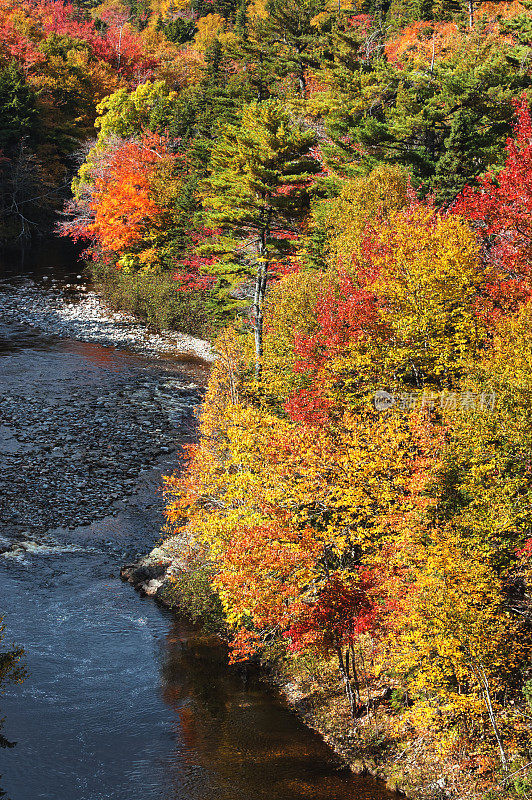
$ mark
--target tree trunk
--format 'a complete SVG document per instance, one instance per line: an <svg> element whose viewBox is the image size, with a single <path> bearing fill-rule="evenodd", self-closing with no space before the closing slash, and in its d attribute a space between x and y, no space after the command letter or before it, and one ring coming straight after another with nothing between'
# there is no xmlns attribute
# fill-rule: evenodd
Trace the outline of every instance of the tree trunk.
<svg viewBox="0 0 532 800"><path fill-rule="evenodd" d="M360 660L364 673L366 685L367 693L367 709L368 717L371 713L372 697L371 698L370 684L369 673L366 667L363 653L362 648L361 640L359 634L358 640Z"/></svg>
<svg viewBox="0 0 532 800"><path fill-rule="evenodd" d="M508 770L508 766L506 756L503 745L502 740L497 724L495 715L493 709L489 685L483 666L480 664L478 668L478 672L482 683L485 703L497 743L500 755L502 767L505 772Z"/></svg>
<svg viewBox="0 0 532 800"><path fill-rule="evenodd" d="M355 699L352 686L349 678L348 669L349 664L347 660L347 669L344 661L341 646L337 645L336 649L338 660L339 668L344 684L346 695L349 705L351 716L354 723L356 719L356 712Z"/></svg>
<svg viewBox="0 0 532 800"><path fill-rule="evenodd" d="M123 24L120 28L119 36L118 51L118 59L117 66L118 70L120 70L121 64L121 48L123 29Z"/></svg>
<svg viewBox="0 0 532 800"><path fill-rule="evenodd" d="M484 701L490 721L498 746L502 767L505 773L509 770L506 756L504 749L502 739L497 724L495 714L493 709L489 684L482 662L478 662L473 656L468 645L466 647L472 669L475 674L480 685Z"/></svg>
<svg viewBox="0 0 532 800"><path fill-rule="evenodd" d="M468 0L468 8L469 24L469 28L473 28L474 18L474 5L473 0Z"/></svg>
<svg viewBox="0 0 532 800"><path fill-rule="evenodd" d="M357 700L359 704L361 703L360 684L356 668L355 657L354 645L350 642L349 646L351 653L351 660L353 676L353 680L355 688L355 692Z"/></svg>
<svg viewBox="0 0 532 800"><path fill-rule="evenodd" d="M296 51L300 57L298 65L298 84L300 93L303 98L306 98L306 89L307 89L305 73L305 65L303 60L301 57L303 50L300 46L296 46Z"/></svg>
<svg viewBox="0 0 532 800"><path fill-rule="evenodd" d="M258 253L258 259L253 307L254 323L255 355L255 381L260 382L262 375L263 339L263 305L266 292L268 273L267 244L268 230L266 229L259 234Z"/></svg>
<svg viewBox="0 0 532 800"><path fill-rule="evenodd" d="M258 102L262 102L265 98L265 94L263 84L263 77L262 79L263 71L263 57L261 52L259 55L259 72L258 97Z"/></svg>
<svg viewBox="0 0 532 800"><path fill-rule="evenodd" d="M300 93L303 98L306 98L306 80L304 74L304 70L303 66L301 66L300 75L299 73L298 80L298 84Z"/></svg>

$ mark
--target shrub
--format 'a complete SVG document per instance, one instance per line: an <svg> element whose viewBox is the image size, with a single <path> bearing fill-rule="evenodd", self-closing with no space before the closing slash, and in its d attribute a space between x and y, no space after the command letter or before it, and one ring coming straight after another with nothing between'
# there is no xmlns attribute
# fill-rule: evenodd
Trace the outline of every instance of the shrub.
<svg viewBox="0 0 532 800"><path fill-rule="evenodd" d="M205 310L205 300L204 293L200 291L179 291L170 273L161 271L130 272L120 271L113 267L97 265L92 268L93 279L109 304L115 309L131 313L143 320L151 328L158 331L165 329L170 329L202 337L208 337L212 325Z"/></svg>

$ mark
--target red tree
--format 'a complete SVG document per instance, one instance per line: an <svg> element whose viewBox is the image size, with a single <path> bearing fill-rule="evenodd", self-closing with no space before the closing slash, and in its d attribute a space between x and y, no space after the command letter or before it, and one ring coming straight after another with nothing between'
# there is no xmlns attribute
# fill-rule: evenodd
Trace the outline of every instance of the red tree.
<svg viewBox="0 0 532 800"><path fill-rule="evenodd" d="M496 176L489 173L481 179L479 188L466 187L451 210L469 219L476 228L483 241L486 257L493 270L491 284L488 288L488 299L496 315L506 311L511 311L531 297L532 249L532 124L528 102L524 96L516 104L517 121L514 130L514 137L507 141L505 166Z"/></svg>
<svg viewBox="0 0 532 800"><path fill-rule="evenodd" d="M368 277L361 269L355 279L345 273L339 276L339 283L318 304L316 309L317 333L313 335L296 336L295 349L297 360L295 366L296 371L307 374L310 380L310 386L294 394L284 406L294 421L312 425L324 425L336 406L330 391L331 382L337 384L343 370L351 371L352 365L350 359L352 345L362 340L380 335L382 326L378 312L378 297L366 286Z"/></svg>
<svg viewBox="0 0 532 800"><path fill-rule="evenodd" d="M118 253L141 241L148 225L156 226L161 209L152 186L158 169L163 161L174 157L169 152L164 139L154 134L147 134L139 141L120 142L116 147L105 152L94 169L93 183L87 183L84 195L72 204L70 210L76 215L73 221L63 226L63 233L74 239L89 239L100 251Z"/></svg>
<svg viewBox="0 0 532 800"><path fill-rule="evenodd" d="M359 569L357 573L348 577L335 572L330 575L314 604L306 606L286 634L290 641L290 649L295 652L310 648L327 655L333 652L337 655L339 669L343 679L352 717L356 717L361 707L360 685L356 663L355 644L360 644L360 635L377 629L380 615L380 608L376 603L376 585L373 575L367 571Z"/></svg>

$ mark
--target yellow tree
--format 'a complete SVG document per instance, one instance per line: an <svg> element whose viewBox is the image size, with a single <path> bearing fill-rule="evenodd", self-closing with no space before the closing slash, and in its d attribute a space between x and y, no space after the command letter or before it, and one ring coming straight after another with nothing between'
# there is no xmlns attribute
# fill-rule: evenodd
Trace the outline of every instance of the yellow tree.
<svg viewBox="0 0 532 800"><path fill-rule="evenodd" d="M328 209L326 215L326 223L328 234L328 247L332 268L355 272L367 255L365 246L370 238L375 235L375 229L390 221L396 214L408 204L408 174L399 166L380 165L366 176L345 181L337 198L328 202Z"/></svg>
<svg viewBox="0 0 532 800"><path fill-rule="evenodd" d="M454 383L480 346L485 336L485 325L476 307L488 279L482 267L477 241L467 222L459 217L439 215L433 208L415 205L397 214L379 230L379 240L382 250L374 254L374 260L381 271L371 287L378 296L382 319L390 326L389 350L384 366L386 373L399 375L419 387L429 384L444 386Z"/></svg>
<svg viewBox="0 0 532 800"><path fill-rule="evenodd" d="M452 524L443 529L432 528L421 536L410 538L410 553L405 546L396 553L396 563L402 572L404 580L402 592L395 591L400 600L393 621L396 634L390 640L389 665L400 674L407 676L408 689L416 702L411 715L420 722L425 714L426 721L447 728L457 722L477 730L484 714L489 719L499 752L503 769L507 768L507 759L497 721L498 699L511 674L522 663L527 646L520 624L513 619L506 607L502 584L486 556L484 548L473 548Z"/></svg>

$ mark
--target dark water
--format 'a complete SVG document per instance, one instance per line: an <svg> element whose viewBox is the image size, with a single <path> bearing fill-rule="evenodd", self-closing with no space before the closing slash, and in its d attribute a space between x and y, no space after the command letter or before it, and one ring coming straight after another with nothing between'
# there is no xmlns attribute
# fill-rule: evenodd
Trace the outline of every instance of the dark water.
<svg viewBox="0 0 532 800"><path fill-rule="evenodd" d="M84 270L83 262L79 261L79 256L82 250L80 246L66 240L44 239L32 247L0 246L0 279L8 280L14 277L26 276L45 282L54 280L76 280L78 275L83 276Z"/></svg>
<svg viewBox="0 0 532 800"><path fill-rule="evenodd" d="M136 594L116 577L123 560L146 551L158 540L162 499L157 492L160 474L175 465L186 430L175 429L176 451L161 455L155 465L138 475L134 494L125 502L119 498L113 513L82 528L59 527L40 538L27 553L0 556L0 611L3 615L8 638L26 647L29 676L23 685L10 687L0 701L0 715L6 717L3 733L17 746L0 752L0 785L10 800L280 800L380 800L395 797L369 780L357 779L340 767L330 750L255 677L227 666L223 648ZM92 344L39 338L35 332L3 327L4 346L0 352L0 393L34 390L43 404L50 402L60 416L62 399L76 386L120 386L120 378L142 382L148 376L198 376L197 366L148 359ZM53 249L42 249L38 258L29 254L17 262L4 260L4 277L35 271L40 280L53 266ZM64 265L54 273L65 279L78 273L78 265L68 260L72 253L56 250L56 259ZM1 536L10 538L9 525L3 525Z"/></svg>

